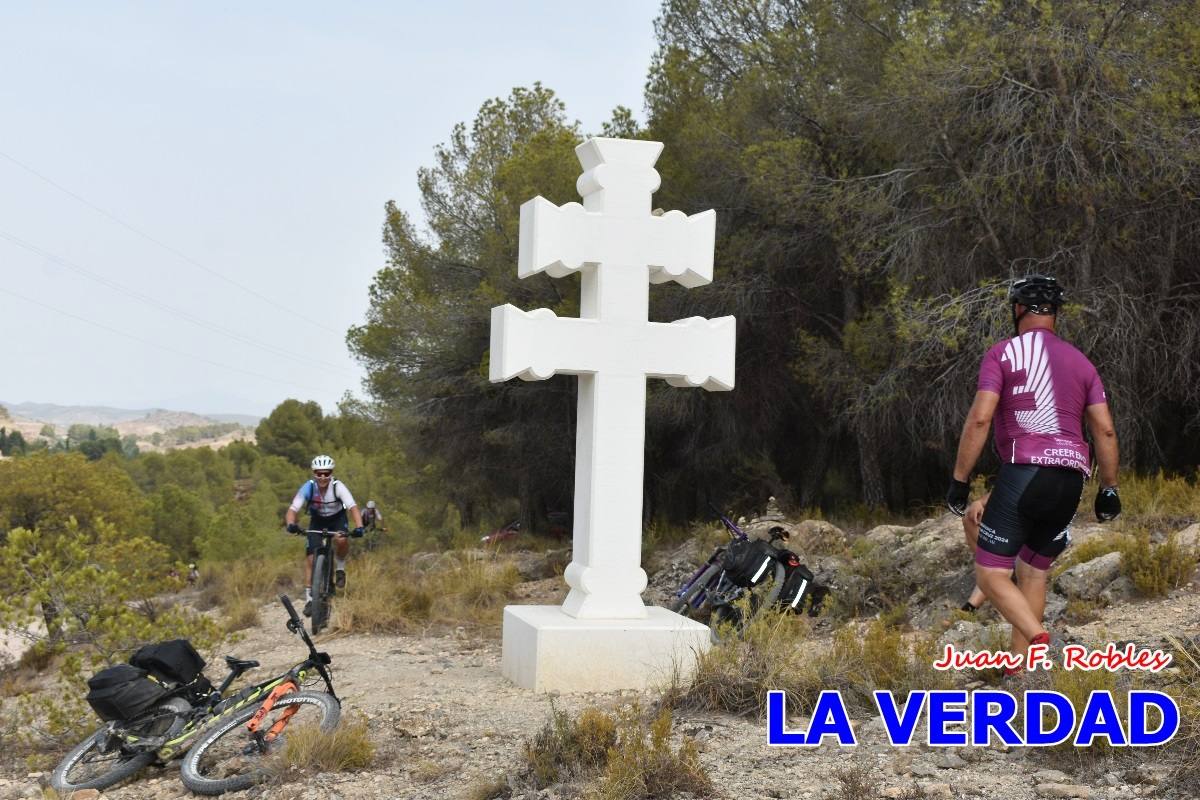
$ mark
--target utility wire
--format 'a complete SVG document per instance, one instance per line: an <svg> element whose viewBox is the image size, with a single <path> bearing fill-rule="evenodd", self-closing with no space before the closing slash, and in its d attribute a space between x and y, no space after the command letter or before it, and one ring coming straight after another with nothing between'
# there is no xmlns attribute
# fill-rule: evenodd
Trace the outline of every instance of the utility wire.
<svg viewBox="0 0 1200 800"><path fill-rule="evenodd" d="M269 376L178 350L154 341L136 336L104 324L55 307L0 286L0 292L16 298L22 301L101 329L139 343L155 347L176 355L191 359L234 372L275 383L314 392L323 392L323 389L296 383L288 380L274 378Z"/></svg>
<svg viewBox="0 0 1200 800"><path fill-rule="evenodd" d="M303 320L306 326L320 328L328 332L341 335L339 331L307 317L294 310L280 304L263 294L220 273L173 247L163 242L63 186L12 156L0 150L0 156L86 206L144 239L156 245L209 274L255 297L264 303L284 313Z"/></svg>
<svg viewBox="0 0 1200 800"><path fill-rule="evenodd" d="M113 290L131 297L205 329L212 331L249 346L255 347L278 357L286 358L305 364L320 363L346 375L354 375L342 366L329 361L308 357L300 357L281 348L250 339L238 333L209 322L185 310L169 305L143 293L101 275L69 260L54 254L4 231L0 229L0 238L39 256L79 273Z"/></svg>

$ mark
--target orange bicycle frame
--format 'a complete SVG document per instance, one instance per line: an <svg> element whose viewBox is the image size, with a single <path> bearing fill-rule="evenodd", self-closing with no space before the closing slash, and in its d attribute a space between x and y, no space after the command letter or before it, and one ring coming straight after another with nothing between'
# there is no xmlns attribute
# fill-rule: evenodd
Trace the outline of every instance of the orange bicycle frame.
<svg viewBox="0 0 1200 800"><path fill-rule="evenodd" d="M289 680L276 686L269 694L247 724L247 730L252 734L256 734L263 720L272 709L279 697L296 691L300 688L293 682ZM264 735L264 741L269 742L274 740L286 727L290 719L299 709L299 705L291 705L285 709L279 718Z"/></svg>

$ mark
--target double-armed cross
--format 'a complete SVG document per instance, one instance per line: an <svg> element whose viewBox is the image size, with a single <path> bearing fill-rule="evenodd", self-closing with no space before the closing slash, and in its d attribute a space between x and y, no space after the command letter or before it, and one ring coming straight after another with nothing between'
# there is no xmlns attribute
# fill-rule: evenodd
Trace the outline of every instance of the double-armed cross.
<svg viewBox="0 0 1200 800"><path fill-rule="evenodd" d="M675 281L690 288L711 282L716 213L651 215L651 197L661 181L654 167L662 143L602 138L587 141L575 150L584 170L576 185L585 202L556 206L539 196L521 206L518 275L523 278L544 271L554 278L581 272L581 318L559 318L547 308L524 312L509 304L492 309L490 381L543 380L556 373L579 375L572 561L564 574L570 590L562 609L571 616L592 619L629 619L647 615L640 597L648 579L640 564L646 392L646 377L661 377L673 386L728 390L734 387L735 323L733 316L712 320L696 317L670 323L648 322L649 284Z"/></svg>

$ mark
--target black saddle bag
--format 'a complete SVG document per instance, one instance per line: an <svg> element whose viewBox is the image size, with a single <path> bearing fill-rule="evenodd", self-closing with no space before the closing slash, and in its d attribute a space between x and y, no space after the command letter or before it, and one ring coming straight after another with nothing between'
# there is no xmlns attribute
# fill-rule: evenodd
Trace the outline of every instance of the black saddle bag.
<svg viewBox="0 0 1200 800"><path fill-rule="evenodd" d="M752 587L773 573L773 567L777 560L778 554L775 548L768 542L761 540L739 540L730 544L725 553L723 562L726 578L735 585L744 588Z"/></svg>
<svg viewBox="0 0 1200 800"><path fill-rule="evenodd" d="M804 564L793 566L786 578L778 600L779 605L797 613L803 613L805 600L812 595L814 584L814 575Z"/></svg>
<svg viewBox="0 0 1200 800"><path fill-rule="evenodd" d="M186 639L177 639L143 646L131 657L129 663L134 666L145 670L161 680L182 684L189 684L199 676L206 662Z"/></svg>
<svg viewBox="0 0 1200 800"><path fill-rule="evenodd" d="M125 663L102 670L88 680L89 691L85 699L102 720L109 721L115 720L124 721L135 718L149 709L169 693L167 688L149 677L146 670Z"/></svg>

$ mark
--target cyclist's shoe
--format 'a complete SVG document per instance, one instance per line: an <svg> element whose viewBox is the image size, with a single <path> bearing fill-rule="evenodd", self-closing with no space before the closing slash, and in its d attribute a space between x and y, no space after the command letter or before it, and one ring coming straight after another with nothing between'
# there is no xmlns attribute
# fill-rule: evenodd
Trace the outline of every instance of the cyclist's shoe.
<svg viewBox="0 0 1200 800"><path fill-rule="evenodd" d="M346 582L346 578L345 571L339 568L335 573L335 586L339 589L344 589Z"/></svg>
<svg viewBox="0 0 1200 800"><path fill-rule="evenodd" d="M312 600L310 599L305 602L302 613L306 617L311 617L312 613Z"/></svg>

